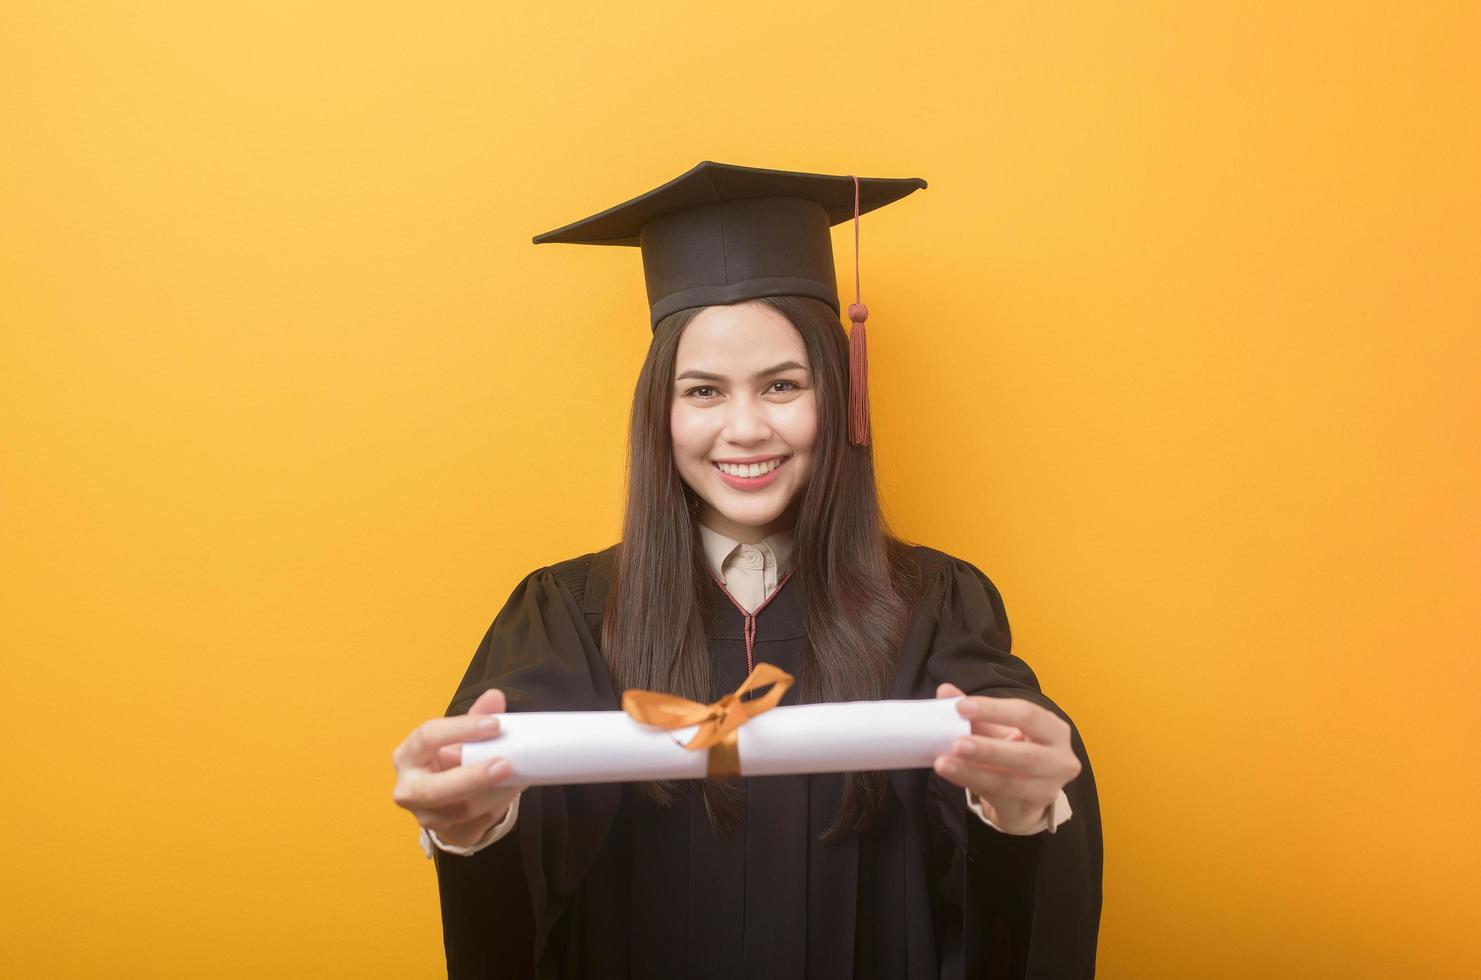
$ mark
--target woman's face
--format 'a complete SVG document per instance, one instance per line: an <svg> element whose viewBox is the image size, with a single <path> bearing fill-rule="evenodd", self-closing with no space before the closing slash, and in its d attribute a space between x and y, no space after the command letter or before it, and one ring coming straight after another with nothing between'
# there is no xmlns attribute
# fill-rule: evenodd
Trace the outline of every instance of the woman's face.
<svg viewBox="0 0 1481 980"><path fill-rule="evenodd" d="M716 531L749 544L793 526L800 492L809 476L817 428L817 413L810 366L800 334L784 316L759 301L703 308L686 326L678 343L670 423L675 461L682 479L701 498L700 521Z"/></svg>

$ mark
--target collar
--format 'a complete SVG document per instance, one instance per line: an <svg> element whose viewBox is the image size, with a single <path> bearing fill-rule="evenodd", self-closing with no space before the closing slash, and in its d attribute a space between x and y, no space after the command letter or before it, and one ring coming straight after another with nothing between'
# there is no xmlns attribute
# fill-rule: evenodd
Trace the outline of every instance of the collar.
<svg viewBox="0 0 1481 980"><path fill-rule="evenodd" d="M741 548L743 544L700 523L699 529L707 560L715 575L721 580L725 580L724 565ZM794 546L793 534L789 531L782 531L767 537L753 546L764 555L769 552L774 561L778 580L791 569Z"/></svg>

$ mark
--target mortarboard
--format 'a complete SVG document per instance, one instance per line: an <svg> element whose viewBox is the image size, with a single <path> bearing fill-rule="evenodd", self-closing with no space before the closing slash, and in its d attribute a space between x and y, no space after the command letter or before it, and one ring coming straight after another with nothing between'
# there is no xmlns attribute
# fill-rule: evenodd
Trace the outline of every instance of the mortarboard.
<svg viewBox="0 0 1481 980"><path fill-rule="evenodd" d="M681 310L776 295L809 296L823 301L840 313L829 228L853 216L855 223L856 301L850 307L850 440L856 444L868 444L867 359L864 324L869 311L859 299L858 260L858 215L891 203L927 185L921 178L869 178L762 169L706 161L652 190L586 218L534 237L532 242L638 246L641 252L653 329L663 317Z"/></svg>

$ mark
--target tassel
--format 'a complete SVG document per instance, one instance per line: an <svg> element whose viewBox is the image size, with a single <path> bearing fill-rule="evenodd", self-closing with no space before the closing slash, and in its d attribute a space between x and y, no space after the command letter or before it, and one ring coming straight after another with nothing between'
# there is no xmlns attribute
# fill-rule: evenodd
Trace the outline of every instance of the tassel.
<svg viewBox="0 0 1481 980"><path fill-rule="evenodd" d="M868 373L867 340L865 325L869 310L862 302L860 296L859 251L859 178L853 175L854 189L854 211L856 298L847 311L852 324L849 335L849 368L850 378L849 401L849 438L851 445L868 446L870 435L870 420L868 394Z"/></svg>
<svg viewBox="0 0 1481 980"><path fill-rule="evenodd" d="M868 307L861 303L850 304L848 312L852 325L849 337L849 367L850 371L849 416L850 441L853 445L864 446L869 444L870 416L869 417L867 338L865 325L868 315Z"/></svg>

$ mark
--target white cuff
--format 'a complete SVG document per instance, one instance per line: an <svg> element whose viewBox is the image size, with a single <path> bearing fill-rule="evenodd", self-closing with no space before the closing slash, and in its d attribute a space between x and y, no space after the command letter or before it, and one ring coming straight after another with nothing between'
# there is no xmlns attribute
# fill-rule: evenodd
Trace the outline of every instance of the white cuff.
<svg viewBox="0 0 1481 980"><path fill-rule="evenodd" d="M516 794L504 817L487 831L478 841L466 846L450 844L441 840L434 832L427 828L421 827L420 844L426 857L431 859L434 847L445 852L461 856L469 856L489 846L505 836L512 830L517 819L520 794Z"/></svg>
<svg viewBox="0 0 1481 980"><path fill-rule="evenodd" d="M1025 830L1016 832L1005 831L994 822L988 811L988 804L974 795L970 790L965 790L968 807L989 826L998 831L1018 835L1030 835L1045 831L1052 833L1073 814L1066 794L1062 788L1056 798L1046 809L1041 819Z"/></svg>

